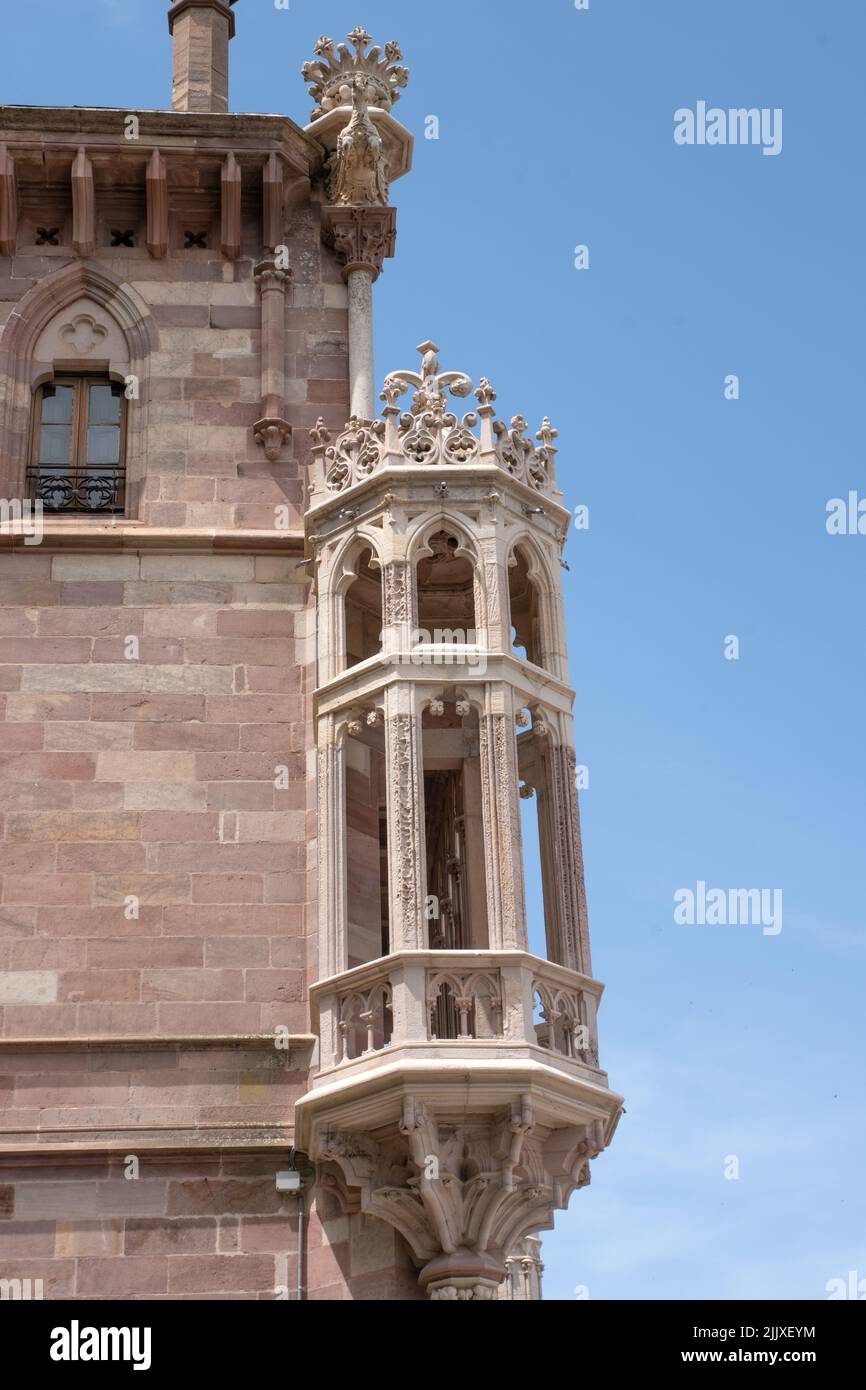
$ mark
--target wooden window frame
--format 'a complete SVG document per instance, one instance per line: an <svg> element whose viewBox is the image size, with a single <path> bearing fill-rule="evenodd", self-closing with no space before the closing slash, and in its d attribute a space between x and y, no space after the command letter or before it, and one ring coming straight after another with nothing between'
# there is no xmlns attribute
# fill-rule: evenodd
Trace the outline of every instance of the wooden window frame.
<svg viewBox="0 0 866 1390"><path fill-rule="evenodd" d="M99 515L124 513L125 507L128 410L122 384L105 372L59 372L50 380L42 383L34 393L28 466L29 492L31 499L35 497L41 470L46 469L44 476L66 477L74 490L88 478L88 470L114 470L116 478L116 498L113 506L89 507L83 504L48 509L52 514ZM120 432L117 465L87 464L87 435L89 420L89 388L94 385L106 385L120 398ZM70 462L66 474L61 474L59 467L40 464L39 457L43 422L42 414L46 388L70 387L74 388L71 430Z"/></svg>

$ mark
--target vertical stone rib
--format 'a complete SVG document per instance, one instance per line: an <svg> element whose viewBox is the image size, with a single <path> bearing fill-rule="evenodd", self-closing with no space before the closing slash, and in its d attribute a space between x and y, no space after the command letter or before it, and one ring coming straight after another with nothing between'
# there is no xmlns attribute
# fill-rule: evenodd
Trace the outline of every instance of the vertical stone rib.
<svg viewBox="0 0 866 1390"><path fill-rule="evenodd" d="M95 193L92 163L88 157L85 148L80 146L76 155L71 172L73 215L73 229L72 240L73 248L78 255L85 257L93 254L96 243L95 212Z"/></svg>
<svg viewBox="0 0 866 1390"><path fill-rule="evenodd" d="M5 144L0 146L0 254L10 256L16 253L18 212L17 203L17 194L14 159L10 155Z"/></svg>
<svg viewBox="0 0 866 1390"><path fill-rule="evenodd" d="M221 252L228 259L238 259L241 248L241 208L242 186L240 167L234 154L230 152L225 159L221 173Z"/></svg>
<svg viewBox="0 0 866 1390"><path fill-rule="evenodd" d="M169 221L168 212L168 192L166 163L159 150L155 149L148 164L146 175L147 225L146 243L148 252L155 259L164 258L168 252Z"/></svg>
<svg viewBox="0 0 866 1390"><path fill-rule="evenodd" d="M570 747L554 746L548 753L550 812L552 826L554 867L553 886L556 896L558 936L561 956L558 963L591 976L591 962L576 780L576 754Z"/></svg>
<svg viewBox="0 0 866 1390"><path fill-rule="evenodd" d="M283 233L283 200L284 192L282 164L275 153L271 153L263 169L263 246L271 252L282 243Z"/></svg>

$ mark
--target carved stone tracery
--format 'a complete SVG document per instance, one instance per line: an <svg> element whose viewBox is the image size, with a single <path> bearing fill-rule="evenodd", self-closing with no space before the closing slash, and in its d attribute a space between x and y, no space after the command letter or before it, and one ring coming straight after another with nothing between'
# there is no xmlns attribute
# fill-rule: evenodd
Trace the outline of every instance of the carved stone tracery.
<svg viewBox="0 0 866 1390"><path fill-rule="evenodd" d="M390 373L385 379L380 398L385 404L382 421L359 420L353 417L326 455L326 488L339 493L389 463L466 468L482 463L496 465L521 483L548 497L556 491L553 470L555 432L546 420L537 438L544 442L536 448L526 436L526 419L515 415L509 427L492 417L495 394L486 379L475 393L480 407L459 417L449 409L448 395L463 399L473 391L472 381L464 372L441 371L436 344L428 341L418 347L422 357L421 372L407 369ZM393 209L327 208L333 243L351 266L370 264L372 253L368 238L374 234L377 216ZM401 411L396 402L411 389L410 410ZM381 266L381 254L375 262L377 273ZM481 420L481 435L474 432Z"/></svg>

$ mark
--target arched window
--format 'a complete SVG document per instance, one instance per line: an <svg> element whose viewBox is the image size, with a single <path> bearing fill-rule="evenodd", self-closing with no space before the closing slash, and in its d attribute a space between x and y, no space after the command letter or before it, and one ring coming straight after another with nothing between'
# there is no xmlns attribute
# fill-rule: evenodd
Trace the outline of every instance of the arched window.
<svg viewBox="0 0 866 1390"><path fill-rule="evenodd" d="M138 516L147 472L149 379L151 355L159 349L159 335L150 310L132 286L120 283L103 268L80 262L47 275L23 296L0 333L0 492L19 497L27 486L31 498L42 501L47 511L95 514L110 512Z"/></svg>
<svg viewBox="0 0 866 1390"><path fill-rule="evenodd" d="M62 375L39 387L35 394L30 457L28 467L28 495L52 512L123 512L125 485L126 403L123 384L102 375Z"/></svg>
<svg viewBox="0 0 866 1390"><path fill-rule="evenodd" d="M516 654L537 666L544 666L544 657L541 628L540 600L538 587L530 572L529 560L523 550L517 546L508 570L510 614L512 646Z"/></svg>
<svg viewBox="0 0 866 1390"><path fill-rule="evenodd" d="M354 578L350 581L345 597L345 634L346 670L379 653L382 645L383 606L381 569L373 564L374 558L371 549L367 548L359 554L354 567Z"/></svg>
<svg viewBox="0 0 866 1390"><path fill-rule="evenodd" d="M417 567L417 615L423 641L433 643L463 643L472 644L476 641L477 619L475 604L475 571L471 560L461 549L459 538L443 528L428 538L426 550L430 551L419 559Z"/></svg>

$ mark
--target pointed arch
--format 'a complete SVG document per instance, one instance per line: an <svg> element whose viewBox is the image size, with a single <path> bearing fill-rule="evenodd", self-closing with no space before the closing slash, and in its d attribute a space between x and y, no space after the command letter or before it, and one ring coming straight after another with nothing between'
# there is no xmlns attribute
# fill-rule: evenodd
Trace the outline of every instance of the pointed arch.
<svg viewBox="0 0 866 1390"><path fill-rule="evenodd" d="M561 622L560 588L551 567L550 556L528 529L523 529L510 539L506 552L506 569L509 609L508 632L513 628L526 652L526 660L560 678L565 678L564 663L565 640ZM517 591L521 580L523 592Z"/></svg>
<svg viewBox="0 0 866 1390"><path fill-rule="evenodd" d="M68 264L42 280L21 298L0 333L0 445L5 485L15 492L23 492L31 428L33 393L38 386L51 381L58 370L96 369L121 382L134 376L136 394L130 401L126 463L127 485L127 514L136 515L146 470L147 416L150 358L159 346L158 329L148 306L130 285L122 283L105 269L87 261ZM94 352L85 354L70 344L72 324L63 325L64 316L75 312L97 330Z"/></svg>
<svg viewBox="0 0 866 1390"><path fill-rule="evenodd" d="M412 578L412 604L416 629L425 629L429 626L425 619L419 577L420 567L423 561L435 558L436 552L430 542L439 534L454 539L457 543L452 548L453 559L471 567L471 583L465 573L461 576L463 590L471 595L472 612L456 622L444 621L449 615L443 613L441 626L446 629L464 627L475 629L475 644L486 646L488 605L482 556L469 520L456 512L444 508L435 514L427 514L415 527L408 541L407 558Z"/></svg>
<svg viewBox="0 0 866 1390"><path fill-rule="evenodd" d="M359 579L358 566L364 555L369 555L365 567L366 580L379 586L379 596L375 605L378 609L379 645L381 650L382 606L381 595L383 562L382 553L383 537L377 528L361 524L339 540L327 558L320 563L318 577L319 683L326 684L358 662L349 662L349 636L347 628L349 597L352 587Z"/></svg>

